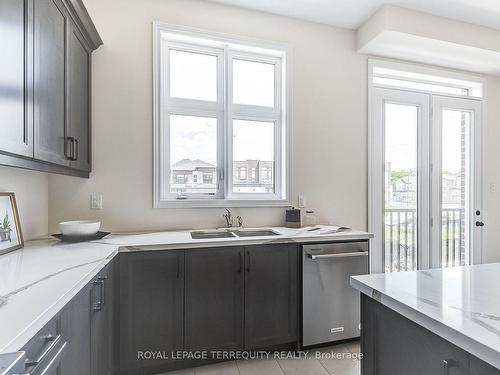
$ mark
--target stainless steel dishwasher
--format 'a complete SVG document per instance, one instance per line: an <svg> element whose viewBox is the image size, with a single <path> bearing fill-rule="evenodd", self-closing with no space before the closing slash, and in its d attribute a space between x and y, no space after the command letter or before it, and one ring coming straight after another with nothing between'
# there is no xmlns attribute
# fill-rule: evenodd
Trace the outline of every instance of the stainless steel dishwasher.
<svg viewBox="0 0 500 375"><path fill-rule="evenodd" d="M360 336L359 324L360 320L360 300L359 293L350 286L350 276L369 273L368 244L367 240L362 242L351 242L305 245L302 248L303 283L302 288L302 346L306 347Z"/></svg>

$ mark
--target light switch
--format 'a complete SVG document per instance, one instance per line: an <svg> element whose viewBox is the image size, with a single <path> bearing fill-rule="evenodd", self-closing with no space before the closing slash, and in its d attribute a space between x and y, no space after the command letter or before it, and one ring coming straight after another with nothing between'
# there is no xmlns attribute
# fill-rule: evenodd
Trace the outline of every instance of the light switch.
<svg viewBox="0 0 500 375"><path fill-rule="evenodd" d="M91 194L91 198L90 207L92 209L102 209L103 207L103 199L102 194Z"/></svg>

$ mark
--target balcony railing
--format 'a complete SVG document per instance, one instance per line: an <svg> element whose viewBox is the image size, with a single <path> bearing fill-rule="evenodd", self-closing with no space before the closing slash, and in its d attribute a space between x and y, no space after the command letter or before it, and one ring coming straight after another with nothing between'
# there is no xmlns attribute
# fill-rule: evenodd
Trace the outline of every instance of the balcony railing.
<svg viewBox="0 0 500 375"><path fill-rule="evenodd" d="M417 237L417 214L416 209L400 208L385 209L385 271L388 272L414 270L417 269L417 254L418 250ZM462 215L462 209L458 208L447 208L442 210L441 230L442 234L441 239L441 266L445 267L465 265L465 249L463 236L464 228L464 223Z"/></svg>

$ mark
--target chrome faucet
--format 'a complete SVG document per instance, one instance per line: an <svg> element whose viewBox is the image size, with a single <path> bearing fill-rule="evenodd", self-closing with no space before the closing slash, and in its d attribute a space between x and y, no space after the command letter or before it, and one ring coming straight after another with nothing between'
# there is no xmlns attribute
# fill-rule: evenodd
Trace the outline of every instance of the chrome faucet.
<svg viewBox="0 0 500 375"><path fill-rule="evenodd" d="M235 226L235 224L234 219L230 210L228 209L226 209L226 213L225 213L222 215L224 218L225 219L227 228L231 228ZM239 228L243 227L243 221L242 217L238 215L236 218L237 224Z"/></svg>
<svg viewBox="0 0 500 375"><path fill-rule="evenodd" d="M229 228L233 227L233 219L231 211L228 209L226 209L226 213L222 215L226 221L226 225L228 229Z"/></svg>

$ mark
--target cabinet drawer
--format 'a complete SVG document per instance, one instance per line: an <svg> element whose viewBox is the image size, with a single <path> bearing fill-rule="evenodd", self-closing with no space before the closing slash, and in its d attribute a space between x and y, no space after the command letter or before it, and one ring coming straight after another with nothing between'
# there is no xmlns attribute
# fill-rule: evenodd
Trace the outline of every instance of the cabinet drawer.
<svg viewBox="0 0 500 375"><path fill-rule="evenodd" d="M26 352L27 362L37 360L42 354L50 345L61 332L61 324L60 317L56 317L46 325L26 344L22 350Z"/></svg>
<svg viewBox="0 0 500 375"><path fill-rule="evenodd" d="M50 373L58 368L66 349L66 343L61 334L61 320L58 315L39 331L25 346L22 350L26 352L26 366L27 374L45 374Z"/></svg>

